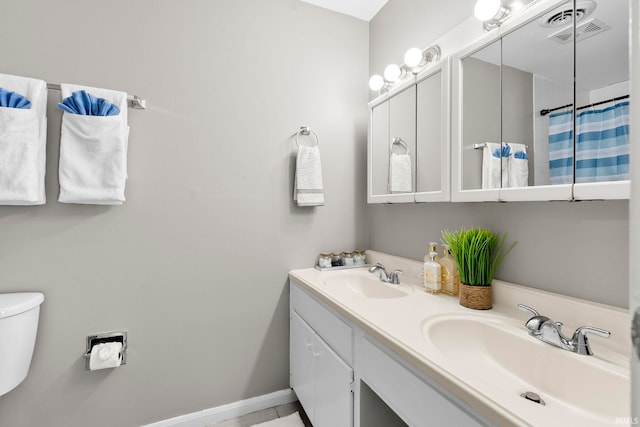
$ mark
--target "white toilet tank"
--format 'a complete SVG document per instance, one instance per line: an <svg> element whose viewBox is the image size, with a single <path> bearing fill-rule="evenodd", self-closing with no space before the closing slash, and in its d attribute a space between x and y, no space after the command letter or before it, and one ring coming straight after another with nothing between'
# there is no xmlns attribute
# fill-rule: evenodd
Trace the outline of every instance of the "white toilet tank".
<svg viewBox="0 0 640 427"><path fill-rule="evenodd" d="M38 324L40 304L44 301L43 293L29 292L27 293L8 293L0 294L0 396L8 392L17 386L25 379L30 365L35 343Z"/></svg>

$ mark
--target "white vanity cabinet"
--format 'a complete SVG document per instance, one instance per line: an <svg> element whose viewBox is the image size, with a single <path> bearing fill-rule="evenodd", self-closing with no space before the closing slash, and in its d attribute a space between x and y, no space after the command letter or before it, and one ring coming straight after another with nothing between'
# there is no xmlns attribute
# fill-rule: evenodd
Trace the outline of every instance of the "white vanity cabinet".
<svg viewBox="0 0 640 427"><path fill-rule="evenodd" d="M489 424L480 421L471 413L470 408L463 409L464 405L452 396L448 396L438 389L437 385L433 384L421 375L415 373L392 352L367 337L361 337L356 344L358 376L364 382L409 426L458 426L463 427L484 426Z"/></svg>
<svg viewBox="0 0 640 427"><path fill-rule="evenodd" d="M414 368L394 352L366 333L356 325L335 312L291 278L290 343L291 385L309 418L315 427L336 427L345 426L368 427L388 427L385 420L370 419L365 412L372 404L361 391L365 383L403 422L410 426L484 426L492 424L475 414L470 407Z"/></svg>
<svg viewBox="0 0 640 427"><path fill-rule="evenodd" d="M345 356L351 357L351 328L298 287L292 283L291 290L290 333L290 383L312 424L316 427L353 427L353 368L331 348L331 344Z"/></svg>

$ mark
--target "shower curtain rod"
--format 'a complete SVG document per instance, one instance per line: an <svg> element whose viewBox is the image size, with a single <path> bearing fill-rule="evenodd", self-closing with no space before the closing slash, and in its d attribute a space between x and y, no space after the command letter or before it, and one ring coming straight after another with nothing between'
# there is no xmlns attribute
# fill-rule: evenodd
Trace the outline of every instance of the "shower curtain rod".
<svg viewBox="0 0 640 427"><path fill-rule="evenodd" d="M127 95L127 103L129 108L138 109L146 109L146 100L142 99L135 95ZM47 83L47 89L52 90L60 91L61 89L60 84Z"/></svg>
<svg viewBox="0 0 640 427"><path fill-rule="evenodd" d="M582 106L576 109L579 110L606 103L620 100L627 99L631 96L625 95L623 96L617 97ZM551 109L544 109L540 111L540 116L544 116L552 112L573 106L573 104L569 104Z"/></svg>

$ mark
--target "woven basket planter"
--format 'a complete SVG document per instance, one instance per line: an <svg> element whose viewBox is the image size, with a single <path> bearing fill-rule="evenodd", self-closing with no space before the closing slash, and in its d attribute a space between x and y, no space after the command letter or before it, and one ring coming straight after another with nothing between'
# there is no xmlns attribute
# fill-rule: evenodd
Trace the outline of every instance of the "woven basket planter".
<svg viewBox="0 0 640 427"><path fill-rule="evenodd" d="M484 310L492 309L492 285L484 286L472 286L461 283L459 289L460 301L460 305L471 309Z"/></svg>

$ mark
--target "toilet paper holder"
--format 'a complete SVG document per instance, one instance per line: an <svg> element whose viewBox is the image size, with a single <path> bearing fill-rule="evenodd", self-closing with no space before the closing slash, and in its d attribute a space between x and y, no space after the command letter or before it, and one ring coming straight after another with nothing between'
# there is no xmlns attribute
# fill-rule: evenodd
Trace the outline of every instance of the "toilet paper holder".
<svg viewBox="0 0 640 427"><path fill-rule="evenodd" d="M96 334L87 336L86 341L86 351L84 355L85 361L85 370L89 371L90 367L89 365L91 356L91 352L94 346L102 343L119 342L122 344L122 348L120 352L121 365L127 364L127 332L113 331L115 332L109 332Z"/></svg>

